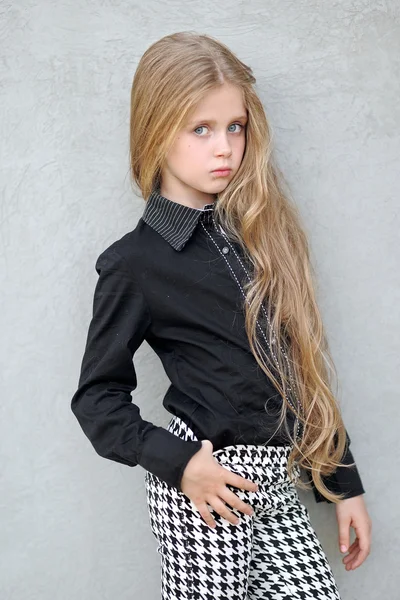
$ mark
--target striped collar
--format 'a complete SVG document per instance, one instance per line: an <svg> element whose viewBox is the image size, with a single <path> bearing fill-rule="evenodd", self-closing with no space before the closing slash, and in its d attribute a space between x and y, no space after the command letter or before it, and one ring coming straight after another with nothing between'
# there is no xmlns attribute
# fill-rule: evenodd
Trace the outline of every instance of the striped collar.
<svg viewBox="0 0 400 600"><path fill-rule="evenodd" d="M175 250L180 251L185 245L193 233L199 221L206 223L212 222L215 200L214 203L207 204L201 209L186 206L171 200L161 195L159 189L155 189L150 195L147 201L142 217L143 220L163 237Z"/></svg>

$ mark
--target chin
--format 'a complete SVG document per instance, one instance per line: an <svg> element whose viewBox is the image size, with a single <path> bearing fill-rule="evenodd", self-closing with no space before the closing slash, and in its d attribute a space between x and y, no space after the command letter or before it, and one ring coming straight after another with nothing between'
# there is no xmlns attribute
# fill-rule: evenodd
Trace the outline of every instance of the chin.
<svg viewBox="0 0 400 600"><path fill-rule="evenodd" d="M224 178L223 180L222 178L216 181L216 185L214 187L218 189L219 191L223 191L229 184L231 180L231 179L228 180Z"/></svg>

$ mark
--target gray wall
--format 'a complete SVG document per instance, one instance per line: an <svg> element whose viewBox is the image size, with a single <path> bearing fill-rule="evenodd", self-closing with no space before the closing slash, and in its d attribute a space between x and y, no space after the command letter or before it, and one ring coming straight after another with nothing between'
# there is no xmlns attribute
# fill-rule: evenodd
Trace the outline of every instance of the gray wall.
<svg viewBox="0 0 400 600"><path fill-rule="evenodd" d="M1 152L2 198L1 213L2 330L1 475L0 513L1 531L0 595L3 600L159 599L159 563L147 516L142 467L131 468L98 458L70 412L87 330L96 276L93 263L102 249L136 225L145 203L131 192L128 173L129 90L138 58L151 43L167 33L188 29L210 33L223 41L254 67L259 89L274 131L278 159L306 222L318 277L318 294L341 384L340 399L356 459L367 490L365 498L373 521L373 548L367 562L354 572L345 572L338 548L334 506L316 504L310 494L301 494L334 570L344 600L398 598L399 513L399 394L399 247L400 9L396 0L321 1L267 0L240 2L182 1L134 3L80 2L1 2ZM159 406L168 383L159 361L146 344L139 349L136 362L139 384L134 396L145 418L166 426L169 415Z"/></svg>

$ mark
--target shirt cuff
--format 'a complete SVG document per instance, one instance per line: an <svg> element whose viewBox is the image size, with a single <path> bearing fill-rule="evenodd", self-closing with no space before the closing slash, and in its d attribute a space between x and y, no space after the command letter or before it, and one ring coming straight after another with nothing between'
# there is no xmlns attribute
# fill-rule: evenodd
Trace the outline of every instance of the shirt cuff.
<svg viewBox="0 0 400 600"><path fill-rule="evenodd" d="M138 464L151 473L164 481L169 485L181 491L181 480L185 469L192 456L202 448L202 444L200 440L184 440L162 427L157 427L150 433L146 437Z"/></svg>
<svg viewBox="0 0 400 600"><path fill-rule="evenodd" d="M344 494L344 499L353 497L366 493L363 486L356 464L351 467L338 467L335 472L322 478L324 484L331 492ZM322 502L333 503L333 502L324 497L317 489L312 482L312 488L316 502ZM349 447L342 461L345 464L349 464L354 463L354 459Z"/></svg>

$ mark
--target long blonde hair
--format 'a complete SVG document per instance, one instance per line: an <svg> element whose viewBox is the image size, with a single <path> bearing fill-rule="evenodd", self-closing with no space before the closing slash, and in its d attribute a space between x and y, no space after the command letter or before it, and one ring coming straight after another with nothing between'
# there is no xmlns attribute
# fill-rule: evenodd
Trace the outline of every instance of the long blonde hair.
<svg viewBox="0 0 400 600"><path fill-rule="evenodd" d="M130 144L131 176L146 201L160 181L160 175L168 150L192 109L207 92L226 82L241 88L248 115L246 130L246 147L240 168L223 192L219 193L214 212L216 221L221 223L228 236L240 244L251 268L250 280L246 283L245 324L251 350L261 368L271 380L283 398L279 427L282 423L293 446L288 463L289 476L294 477L296 464L310 472L315 487L328 501L337 502L344 496L328 491L321 478L330 474L338 467L346 449L347 435L338 404L332 392L332 375L336 374L316 300L308 242L297 210L284 191L284 178L273 160L271 134L262 103L253 87L256 81L251 68L238 59L225 45L208 35L191 32L179 32L164 37L150 46L140 59L133 81L131 95ZM271 352L267 352L257 333L257 324L263 315L267 321L262 330ZM288 409L296 416L295 434L301 431L301 435L291 435L285 419ZM308 489L310 484L299 480L299 486Z"/></svg>

